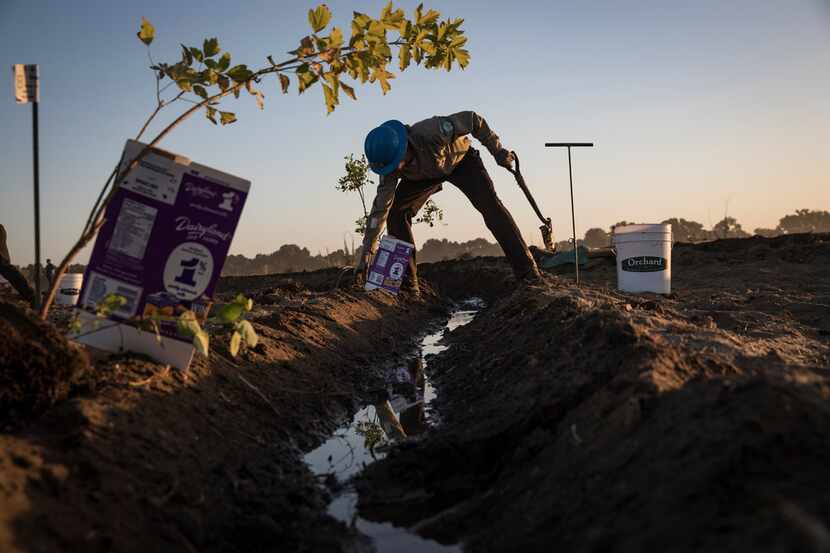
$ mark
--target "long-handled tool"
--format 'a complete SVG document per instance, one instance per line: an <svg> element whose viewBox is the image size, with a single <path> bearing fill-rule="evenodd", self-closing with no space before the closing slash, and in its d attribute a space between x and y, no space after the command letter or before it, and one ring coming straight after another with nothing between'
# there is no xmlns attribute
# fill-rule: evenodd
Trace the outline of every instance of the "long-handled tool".
<svg viewBox="0 0 830 553"><path fill-rule="evenodd" d="M565 143L546 143L545 147L567 147L568 153L571 203L572 217L573 243L575 262L576 280L576 284L579 285L579 260L578 245L575 227L575 214L573 196L573 183L571 161L571 147L593 147L594 143L587 143L567 142Z"/></svg>
<svg viewBox="0 0 830 553"><path fill-rule="evenodd" d="M515 169L508 169L514 176L519 186L523 191L532 207L542 223L540 229L545 247L549 252L553 252L555 248L553 241L552 224L550 218L544 217L527 186L523 177L520 171L519 159L515 152L511 152L514 158L515 164Z"/></svg>

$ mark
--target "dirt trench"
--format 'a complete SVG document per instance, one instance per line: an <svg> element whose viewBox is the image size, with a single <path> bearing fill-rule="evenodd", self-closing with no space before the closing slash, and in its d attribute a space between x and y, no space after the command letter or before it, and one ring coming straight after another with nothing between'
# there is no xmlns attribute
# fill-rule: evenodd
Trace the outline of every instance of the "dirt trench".
<svg viewBox="0 0 830 553"><path fill-rule="evenodd" d="M443 424L424 439L408 445L367 469L358 483L363 518L392 521L443 543L462 542L466 551L830 551L830 496L827 485L830 444L830 238L810 235L677 246L674 253L675 292L667 297L614 293L614 264L596 260L584 273L588 284L576 290L566 267L542 285L505 294L471 323L448 336L452 348L429 363L432 381L440 391L436 405Z"/></svg>
<svg viewBox="0 0 830 553"><path fill-rule="evenodd" d="M325 514L329 496L303 463L300 455L316 446L367 397L382 391L383 379L375 368L387 360L410 353L424 325L447 317L448 305L428 290L421 299L339 290L311 291L296 277L255 281L222 281L220 297L231 297L242 291L256 300L251 319L261 339L257 347L232 360L227 349L228 336L213 336L211 358L197 358L186 373L134 356L96 355L82 380L63 378L59 370L50 376L64 385L55 405L42 414L39 404L10 421L0 440L0 552L103 551L132 552L161 551L253 552L264 551L371 551L365 539ZM28 337L52 350L51 360L58 362L65 344L53 339L54 330ZM26 357L26 351L2 341L3 374L13 375L14 355ZM2 310L0 324L21 324L7 318Z"/></svg>
<svg viewBox="0 0 830 553"><path fill-rule="evenodd" d="M461 542L467 551L687 551L708 550L823 551L830 547L826 470L830 463L830 384L830 243L827 236L794 236L771 240L726 241L674 248L675 292L667 297L615 293L613 264L594 259L583 274L588 285L575 290L567 266L547 275L544 285L517 290L504 258L488 258L421 265L419 272L437 290L419 299L335 290L340 270L222 279L221 296L244 292L255 299L253 321L263 343L233 360L227 353L227 336L214 337L210 361L198 360L186 374L136 357L94 356L88 376L62 390L57 405L0 434L0 551L371 551L368 540L325 514L329 497L300 459L382 386L379 366L410 353L423 328L448 316L447 298L484 297L490 305L469 325L447 335L451 349L429 361L442 425L371 466L359 481L361 516L400 523L441 542Z"/></svg>

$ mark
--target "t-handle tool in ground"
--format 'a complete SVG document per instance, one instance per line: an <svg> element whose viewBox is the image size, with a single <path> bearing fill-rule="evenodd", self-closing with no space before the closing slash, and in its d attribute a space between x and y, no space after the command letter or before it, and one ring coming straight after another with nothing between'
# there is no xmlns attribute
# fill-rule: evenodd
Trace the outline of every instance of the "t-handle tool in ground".
<svg viewBox="0 0 830 553"><path fill-rule="evenodd" d="M571 147L593 147L594 143L566 142L564 143L546 143L545 147L567 147L568 153L569 168L570 188L570 193L572 217L573 242L574 254L574 262L576 278L576 284L579 285L579 259L578 246L575 227L575 216L573 194L573 184L571 160Z"/></svg>
<svg viewBox="0 0 830 553"><path fill-rule="evenodd" d="M519 158L515 152L511 152L515 162L515 169L507 168L513 174L516 179L517 183L526 196L535 212L542 222L540 229L545 247L550 252L554 252L555 247L553 243L552 224L550 218L544 217L530 192L520 171Z"/></svg>

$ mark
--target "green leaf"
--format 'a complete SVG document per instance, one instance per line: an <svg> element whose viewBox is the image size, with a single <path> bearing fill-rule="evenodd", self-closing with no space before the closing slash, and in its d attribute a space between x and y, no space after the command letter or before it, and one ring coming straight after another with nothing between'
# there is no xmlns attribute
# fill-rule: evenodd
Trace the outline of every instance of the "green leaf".
<svg viewBox="0 0 830 553"><path fill-rule="evenodd" d="M190 46L189 51L193 58L200 62L203 62L204 60L203 54L201 50L195 47L191 47Z"/></svg>
<svg viewBox="0 0 830 553"><path fill-rule="evenodd" d="M314 42L312 37L306 36L301 39L299 48L293 51L288 52L295 55L300 58L306 57L314 53Z"/></svg>
<svg viewBox="0 0 830 553"><path fill-rule="evenodd" d="M188 48L182 44L180 44L182 51L182 62L190 66L193 62L193 56Z"/></svg>
<svg viewBox="0 0 830 553"><path fill-rule="evenodd" d="M231 112L224 112L220 111L220 121L222 125L231 124L237 120L235 114Z"/></svg>
<svg viewBox="0 0 830 553"><path fill-rule="evenodd" d="M223 305L219 310L216 317L222 322L226 324L234 323L241 317L243 310L243 306L236 302Z"/></svg>
<svg viewBox="0 0 830 553"><path fill-rule="evenodd" d="M440 16L440 12L430 9L426 14L417 19L416 23L420 26L428 25L434 23Z"/></svg>
<svg viewBox="0 0 830 553"><path fill-rule="evenodd" d="M335 107L338 103L337 93L329 86L323 83L324 96L328 114L334 111Z"/></svg>
<svg viewBox="0 0 830 553"><path fill-rule="evenodd" d="M408 45L405 44L400 46L399 53L399 67L402 72L409 66L411 59L411 51Z"/></svg>
<svg viewBox="0 0 830 553"><path fill-rule="evenodd" d="M137 34L138 38L146 45L149 46L152 42L154 38L155 30L154 26L147 20L143 16L142 19L139 32Z"/></svg>
<svg viewBox="0 0 830 553"><path fill-rule="evenodd" d="M236 82L243 82L249 79L254 73L248 69L246 65L241 64L234 67L227 71L227 75Z"/></svg>
<svg viewBox="0 0 830 553"><path fill-rule="evenodd" d="M254 303L252 299L247 299L246 303L245 304L245 310L247 311L251 311L253 308Z"/></svg>
<svg viewBox="0 0 830 553"><path fill-rule="evenodd" d="M209 346L209 335L205 331L201 330L193 336L193 345L198 352L208 358Z"/></svg>
<svg viewBox="0 0 830 553"><path fill-rule="evenodd" d="M208 99L208 94L206 90L203 86L199 85L194 85L193 87L193 91L199 96L204 99Z"/></svg>
<svg viewBox="0 0 830 553"><path fill-rule="evenodd" d="M203 43L203 51L205 57L212 57L220 52L219 43L218 38L211 38L209 39L205 39Z"/></svg>
<svg viewBox="0 0 830 553"><path fill-rule="evenodd" d="M457 35L459 36L454 37L451 42L450 45L451 48L457 48L462 46L466 44L467 40L468 40L466 36L462 35Z"/></svg>
<svg viewBox="0 0 830 553"><path fill-rule="evenodd" d="M223 92L227 90L230 86L230 79L227 77L223 75L219 75L218 78L218 84L220 88Z"/></svg>
<svg viewBox="0 0 830 553"><path fill-rule="evenodd" d="M372 21L369 25L368 30L368 34L377 37L385 37L386 29L385 25L380 21Z"/></svg>
<svg viewBox="0 0 830 553"><path fill-rule="evenodd" d="M346 84L341 82L340 86L347 95L353 100L357 100L356 97L355 93L353 88Z"/></svg>
<svg viewBox="0 0 830 553"><path fill-rule="evenodd" d="M202 330L194 312L190 311L184 311L179 317L177 321L177 326L179 333L185 336L194 336L203 331Z"/></svg>
<svg viewBox="0 0 830 553"><path fill-rule="evenodd" d="M331 63L337 59L339 51L336 49L332 48L320 52L318 56L320 60L324 62Z"/></svg>
<svg viewBox="0 0 830 553"><path fill-rule="evenodd" d="M210 59L205 59L204 62L206 66L210 69L215 70L217 70L218 66L218 62L216 60Z"/></svg>
<svg viewBox="0 0 830 553"><path fill-rule="evenodd" d="M328 39L323 37L319 37L315 35L312 37L317 51L321 52L328 49Z"/></svg>
<svg viewBox="0 0 830 553"><path fill-rule="evenodd" d="M229 52L224 52L219 59L217 66L215 69L220 72L224 72L230 65L231 60L231 56Z"/></svg>
<svg viewBox="0 0 830 553"><path fill-rule="evenodd" d="M176 81L178 87L183 91L188 92L192 90L192 84L190 80L186 78L181 78Z"/></svg>
<svg viewBox="0 0 830 553"><path fill-rule="evenodd" d="M211 86L217 83L221 77L219 73L213 69L208 69L203 71L201 75L201 81L205 84Z"/></svg>
<svg viewBox="0 0 830 553"><path fill-rule="evenodd" d="M308 65L304 64L297 69L298 89L301 94L317 81L319 77L315 73L311 72Z"/></svg>
<svg viewBox="0 0 830 553"><path fill-rule="evenodd" d="M258 337L252 324L248 320L244 320L240 322L239 331L245 343L248 347L255 347L258 342Z"/></svg>
<svg viewBox="0 0 830 553"><path fill-rule="evenodd" d="M236 357L239 351L242 339L241 333L235 331L232 335L229 346L229 351L232 357Z"/></svg>
<svg viewBox="0 0 830 553"><path fill-rule="evenodd" d="M279 78L282 90L283 93L286 94L290 85L290 81L289 77L281 73L280 72L279 77Z"/></svg>
<svg viewBox="0 0 830 553"><path fill-rule="evenodd" d="M103 317L108 317L113 313L118 311L121 307L127 303L126 297L115 294L109 294L104 297L102 301L98 302L96 306L96 315Z"/></svg>
<svg viewBox="0 0 830 553"><path fill-rule="evenodd" d="M336 26L332 28L332 30L329 39L329 48L338 48L342 46L344 39L342 31Z"/></svg>
<svg viewBox="0 0 830 553"><path fill-rule="evenodd" d="M454 55L460 67L463 69L469 64L470 59L470 55L468 50L460 48L456 48L458 49L453 50Z"/></svg>
<svg viewBox="0 0 830 553"><path fill-rule="evenodd" d="M206 110L206 117L215 125L217 124L216 117L215 119L217 109L212 108L208 107Z"/></svg>
<svg viewBox="0 0 830 553"><path fill-rule="evenodd" d="M357 28L358 32L366 29L369 24L373 20L369 15L363 14L359 12L353 12L353 19L352 24L353 34L355 34L355 28Z"/></svg>
<svg viewBox="0 0 830 553"><path fill-rule="evenodd" d="M326 4L321 4L316 8L308 11L308 20L314 32L319 32L326 27L331 19L332 14Z"/></svg>
<svg viewBox="0 0 830 553"><path fill-rule="evenodd" d="M391 85L388 82L388 80L394 78L394 75L385 70L383 67L375 67L372 72L371 82L379 81L384 95L391 89Z"/></svg>

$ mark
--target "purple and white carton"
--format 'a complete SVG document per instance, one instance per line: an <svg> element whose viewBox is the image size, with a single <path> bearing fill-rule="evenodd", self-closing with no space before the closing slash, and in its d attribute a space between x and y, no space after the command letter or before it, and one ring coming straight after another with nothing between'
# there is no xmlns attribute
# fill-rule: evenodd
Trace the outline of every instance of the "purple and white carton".
<svg viewBox="0 0 830 553"><path fill-rule="evenodd" d="M404 275L408 267L410 258L414 250L414 245L387 235L381 239L378 251L374 258L368 274L365 286L366 290L382 289L394 295L399 293Z"/></svg>
<svg viewBox="0 0 830 553"><path fill-rule="evenodd" d="M79 303L81 314L89 321L98 303L112 293L125 298L125 303L108 317L115 323L162 315L159 332L163 339L159 340L155 333L143 332L131 326L98 323L99 329L85 330L75 335L78 340L106 350L128 350L141 352L178 367L187 367L192 356L192 337L179 334L175 320L186 309L203 315L209 306L250 188L248 181L193 162L184 157L153 148L118 187L105 213L106 221L98 234L85 275ZM136 158L146 145L128 140L122 158L122 167Z"/></svg>

